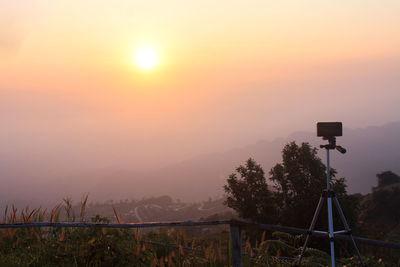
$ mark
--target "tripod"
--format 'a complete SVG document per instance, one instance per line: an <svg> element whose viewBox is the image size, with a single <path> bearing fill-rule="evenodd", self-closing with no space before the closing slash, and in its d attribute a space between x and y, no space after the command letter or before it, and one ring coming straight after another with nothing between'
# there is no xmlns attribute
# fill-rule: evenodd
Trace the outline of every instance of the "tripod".
<svg viewBox="0 0 400 267"><path fill-rule="evenodd" d="M336 146L336 137L332 136L328 137L324 137L323 140L328 140L329 144L319 146L322 148L325 148L327 152L327 189L323 190L313 217L311 224L307 233L306 239L301 253L298 261L297 266L300 266L310 237L314 233L320 233L327 234L329 238L330 242L331 266L335 267L336 263L335 261L334 244L334 236L337 234L345 234L349 236L362 266L366 266L363 260L352 235L351 231L335 193L331 188L330 167L330 150L336 149L342 154L346 153L346 149L340 146ZM314 230L315 226L317 220L323 204L323 199L327 199L328 215L328 232ZM332 200L336 207L342 222L344 226L345 230L338 231L334 231L333 219Z"/></svg>

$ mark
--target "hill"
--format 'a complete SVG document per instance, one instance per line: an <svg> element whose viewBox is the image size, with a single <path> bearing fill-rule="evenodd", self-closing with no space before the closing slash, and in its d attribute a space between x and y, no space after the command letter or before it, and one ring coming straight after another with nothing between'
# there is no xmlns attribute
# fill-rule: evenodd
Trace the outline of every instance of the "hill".
<svg viewBox="0 0 400 267"><path fill-rule="evenodd" d="M8 203L39 205L46 203L52 205L68 195L77 200L86 193L90 193L90 199L94 201L98 200L105 201L111 199L138 199L144 197L167 195L186 201L199 201L211 197L220 197L223 193L222 187L225 183L226 178L239 165L251 157L261 164L267 173L274 164L281 161L281 150L286 143L294 140L298 142L308 142L317 147L324 142L316 136L315 132L296 132L285 138L281 138L271 141L262 140L250 145L232 149L221 153L202 155L157 169L139 172L131 169L107 168L98 167L94 169L81 170L72 165L67 172L61 170L56 166L44 166L40 171L27 164L19 164L4 158L0 161L0 176L3 183L0 193L3 204ZM400 145L398 141L400 130L400 121L380 126L375 126L359 129L344 129L344 136L338 138L338 143L348 149L348 153L344 155L337 152L332 153L331 166L337 170L340 177L346 177L349 192L359 192L364 194L370 192L376 181L375 175L383 171L390 170L400 174ZM325 161L325 151L320 151L321 158Z"/></svg>
<svg viewBox="0 0 400 267"><path fill-rule="evenodd" d="M273 141L260 141L255 144L217 154L203 155L153 172L148 175L149 180L157 181L159 177L164 183L158 185L154 190L164 194L170 194L185 199L200 199L206 195L217 195L222 194L222 187L228 175L239 165L251 157L261 164L267 173L274 164L281 161L281 151L284 145L291 141L308 142L317 147L325 142L321 139L316 137L314 132L296 132L284 139L277 139ZM337 152L331 152L331 166L338 170L338 177L346 177L349 192L359 192L364 194L370 192L372 187L376 184L376 174L386 170L392 170L400 173L400 145L398 141L400 130L400 121L382 126L376 126L360 129L344 129L344 136L337 139L338 143L346 148L348 152L343 155ZM324 151L320 151L320 157L325 161L326 156Z"/></svg>

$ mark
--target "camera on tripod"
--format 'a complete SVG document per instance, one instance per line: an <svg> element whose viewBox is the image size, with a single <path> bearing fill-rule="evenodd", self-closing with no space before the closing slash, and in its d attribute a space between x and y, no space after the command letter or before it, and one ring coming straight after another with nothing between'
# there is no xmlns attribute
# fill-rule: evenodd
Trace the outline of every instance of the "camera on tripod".
<svg viewBox="0 0 400 267"><path fill-rule="evenodd" d="M342 126L342 122L318 122L317 125L317 136L322 137L328 138L331 137L341 136L343 135Z"/></svg>
<svg viewBox="0 0 400 267"><path fill-rule="evenodd" d="M352 235L351 231L335 193L332 188L331 180L330 157L330 150L336 149L342 154L346 153L346 149L340 146L336 145L336 136L342 136L343 132L341 122L317 122L317 135L330 143L319 146L326 149L327 157L327 164L326 168L327 176L327 189L323 190L312 220L309 230L308 229L306 237L300 256L295 266L300 266L305 253L310 236L315 232L326 234L329 238L330 242L331 256L331 266L336 267L335 253L334 249L335 235L340 234L345 234L349 236L351 241L360 261L361 266L366 266L359 251ZM324 232L314 230L322 205L324 199L327 199L328 215L328 231ZM345 230L334 231L333 219L332 200L337 209Z"/></svg>
<svg viewBox="0 0 400 267"><path fill-rule="evenodd" d="M324 140L328 140L329 144L319 146L322 148L331 149L336 149L342 154L346 153L346 149L340 146L336 146L336 138L337 136L341 136L343 135L342 122L318 122L317 125L317 136L322 137L323 137Z"/></svg>

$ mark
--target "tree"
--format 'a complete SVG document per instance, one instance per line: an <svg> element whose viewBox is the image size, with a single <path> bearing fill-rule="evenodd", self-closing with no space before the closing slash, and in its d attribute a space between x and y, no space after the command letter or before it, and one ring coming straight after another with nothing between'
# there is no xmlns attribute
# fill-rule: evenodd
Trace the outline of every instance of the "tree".
<svg viewBox="0 0 400 267"><path fill-rule="evenodd" d="M366 234L374 238L385 239L390 239L394 241L400 241L400 228L399 224L400 218L400 211L399 207L400 199L400 180L398 175L390 171L386 171L379 174L377 174L378 186L374 187L373 191L362 199L360 219L363 223L363 229L365 230Z"/></svg>
<svg viewBox="0 0 400 267"><path fill-rule="evenodd" d="M270 179L273 184L274 190L270 191L262 167L250 158L244 166L239 166L236 170L240 177L235 173L230 175L227 180L228 184L224 186L227 197L225 204L238 212L239 216L263 223L278 223L283 225L308 228L310 224L322 191L326 188L326 167L317 155L317 149L312 147L307 143L302 143L299 147L294 141L285 146L282 152L282 162L275 165L270 171ZM331 168L332 187L340 203L349 224L353 227L357 220L360 195L347 195L345 178L335 179L336 171ZM326 202L320 214L320 219L317 226L326 229L327 225L326 214ZM339 215L334 213L335 226L341 225Z"/></svg>
<svg viewBox="0 0 400 267"><path fill-rule="evenodd" d="M392 184L399 183L400 181L400 176L399 176L391 171L386 171L376 175L378 179L378 188L384 187Z"/></svg>
<svg viewBox="0 0 400 267"><path fill-rule="evenodd" d="M227 185L223 186L227 196L225 205L235 210L240 217L252 219L257 222L270 223L275 222L276 216L276 208L272 193L269 189L266 181L262 167L253 160L254 159L249 158L244 166L242 165L235 170L238 172L230 175L227 180Z"/></svg>
<svg viewBox="0 0 400 267"><path fill-rule="evenodd" d="M317 155L317 149L312 147L307 143L302 143L299 147L294 141L285 146L282 152L282 162L275 165L270 171L270 180L274 183L276 204L279 206L279 222L285 225L300 227L309 227L322 190L326 188L326 167ZM331 168L332 187L341 203L347 219L352 223L356 221L356 207L355 198L347 199L345 180L344 178L339 179L335 179L336 171ZM325 219L321 225L326 225ZM342 202L346 202L344 206ZM321 216L324 211L321 211Z"/></svg>

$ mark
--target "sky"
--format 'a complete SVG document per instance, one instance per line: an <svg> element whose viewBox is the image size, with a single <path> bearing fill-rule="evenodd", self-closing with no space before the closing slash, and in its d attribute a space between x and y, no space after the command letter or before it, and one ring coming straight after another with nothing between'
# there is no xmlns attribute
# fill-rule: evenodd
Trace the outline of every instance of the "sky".
<svg viewBox="0 0 400 267"><path fill-rule="evenodd" d="M396 0L371 1L367 0L229 1L160 1L84 1L40 1L0 0L0 159L5 165L21 163L51 169L55 166L93 170L108 168L142 170L160 167L201 154L221 151L279 137L285 137L295 131L314 130L316 121L343 121L345 127L358 128L400 120L397 103L400 98L400 2ZM135 64L135 53L142 47L151 47L159 56L159 65L145 71Z"/></svg>

